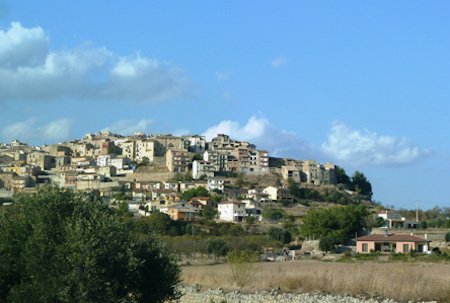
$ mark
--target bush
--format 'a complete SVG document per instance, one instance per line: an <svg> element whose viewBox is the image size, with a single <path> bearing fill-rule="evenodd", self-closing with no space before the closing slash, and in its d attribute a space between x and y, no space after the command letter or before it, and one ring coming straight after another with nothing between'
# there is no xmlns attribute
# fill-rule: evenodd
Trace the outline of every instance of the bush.
<svg viewBox="0 0 450 303"><path fill-rule="evenodd" d="M445 235L445 240L446 242L450 242L450 232L447 232Z"/></svg>
<svg viewBox="0 0 450 303"><path fill-rule="evenodd" d="M263 212L263 218L268 220L275 221L282 219L284 216L284 211L279 209L270 208L266 208Z"/></svg>
<svg viewBox="0 0 450 303"><path fill-rule="evenodd" d="M7 214L0 215L0 302L62 302L82 303L89 302L161 302L178 297L176 287L179 281L180 271L173 258L153 237L146 235L136 235L128 225L123 223L117 213L103 204L97 196L88 194L81 194L53 187L46 187L33 196L18 195L15 199L14 210Z"/></svg>
<svg viewBox="0 0 450 303"><path fill-rule="evenodd" d="M187 201L193 198L194 197L209 197L209 193L207 189L203 187L197 187L183 192L182 197L183 200Z"/></svg>
<svg viewBox="0 0 450 303"><path fill-rule="evenodd" d="M224 256L226 255L228 251L228 247L225 241L221 239L213 239L209 241L207 246L207 250L209 254L213 254L217 260L220 256Z"/></svg>
<svg viewBox="0 0 450 303"><path fill-rule="evenodd" d="M258 259L256 255L252 253L244 251L233 251L227 255L227 260L231 268L233 279L236 285L240 287L247 285L247 284L253 276L255 271L254 262L256 262Z"/></svg>
<svg viewBox="0 0 450 303"><path fill-rule="evenodd" d="M335 249L336 241L333 237L329 236L324 236L320 239L319 244L320 251L321 250L327 252L335 252Z"/></svg>
<svg viewBox="0 0 450 303"><path fill-rule="evenodd" d="M269 238L275 240L279 241L284 244L290 243L292 239L292 236L290 232L284 229L273 227L271 227L268 232L268 234Z"/></svg>

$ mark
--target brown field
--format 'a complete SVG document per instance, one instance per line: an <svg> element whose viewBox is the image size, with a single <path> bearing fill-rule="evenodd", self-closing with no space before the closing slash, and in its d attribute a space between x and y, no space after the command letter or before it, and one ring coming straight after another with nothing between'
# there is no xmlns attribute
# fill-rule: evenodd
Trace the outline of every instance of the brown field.
<svg viewBox="0 0 450 303"><path fill-rule="evenodd" d="M437 300L441 302L450 302L450 264L438 263L378 263L374 262L354 263L337 263L312 261L294 261L271 263L254 263L249 271L246 267L243 274L249 277L244 277L245 285L239 287L233 277L230 265L226 264L203 266L189 266L183 268L183 283L190 284L195 283L207 288L239 289L249 291L265 289L269 290L279 287L286 292L309 292L320 291L335 294L341 294L377 296L399 300Z"/></svg>

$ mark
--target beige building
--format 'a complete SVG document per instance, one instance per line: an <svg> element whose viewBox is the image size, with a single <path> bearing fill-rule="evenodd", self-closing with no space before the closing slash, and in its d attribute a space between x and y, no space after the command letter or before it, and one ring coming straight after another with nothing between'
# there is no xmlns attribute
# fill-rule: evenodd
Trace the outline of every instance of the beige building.
<svg viewBox="0 0 450 303"><path fill-rule="evenodd" d="M166 154L166 165L170 172L176 172L181 173L188 172L189 170L189 165L191 162L191 160L187 152L185 151L172 150L168 150Z"/></svg>
<svg viewBox="0 0 450 303"><path fill-rule="evenodd" d="M46 152L37 151L35 152L29 153L27 156L27 164L40 167L43 170L50 170L50 169L55 167L55 158L46 153Z"/></svg>
<svg viewBox="0 0 450 303"><path fill-rule="evenodd" d="M281 174L283 179L286 180L292 179L293 181L297 182L301 182L301 172L299 168L295 166L289 166L283 165L281 168Z"/></svg>
<svg viewBox="0 0 450 303"><path fill-rule="evenodd" d="M209 162L215 166L215 171L228 171L228 154L219 152L214 150L209 150L204 153L203 157L206 162Z"/></svg>
<svg viewBox="0 0 450 303"><path fill-rule="evenodd" d="M119 143L119 145L122 149L122 156L131 159L133 162L135 159L135 150L136 146L135 141L129 140L130 141L126 141Z"/></svg>
<svg viewBox="0 0 450 303"><path fill-rule="evenodd" d="M190 144L189 140L187 140L181 137L178 137L170 135L159 135L161 136L156 136L154 139L161 144L161 145L165 152L169 150L186 151L187 153Z"/></svg>
<svg viewBox="0 0 450 303"><path fill-rule="evenodd" d="M326 163L323 165L318 164L315 160L309 160L302 163L302 169L303 176L302 181L310 184L319 185L328 185L336 183L335 165L331 163Z"/></svg>
<svg viewBox="0 0 450 303"><path fill-rule="evenodd" d="M93 157L95 148L92 144L86 142L72 141L68 143L68 145L72 151L72 156L77 157Z"/></svg>
<svg viewBox="0 0 450 303"><path fill-rule="evenodd" d="M222 134L218 134L209 144L209 149L215 150L226 149L230 149L232 150L236 148L244 148L255 149L255 146L249 143L249 142L233 140L228 135Z"/></svg>
<svg viewBox="0 0 450 303"><path fill-rule="evenodd" d="M7 190L11 190L12 182L13 178L18 175L14 174L16 173L8 172L0 172L0 188L4 188Z"/></svg>
<svg viewBox="0 0 450 303"><path fill-rule="evenodd" d="M11 184L11 188L12 192L21 192L25 190L25 188L33 187L34 186L33 182L34 183L32 178L28 176L24 177L20 176L14 176L12 179Z"/></svg>
<svg viewBox="0 0 450 303"><path fill-rule="evenodd" d="M43 150L47 152L48 152L48 154L54 157L61 157L68 156L72 155L72 149L68 146L56 144L52 145L50 145L43 147Z"/></svg>

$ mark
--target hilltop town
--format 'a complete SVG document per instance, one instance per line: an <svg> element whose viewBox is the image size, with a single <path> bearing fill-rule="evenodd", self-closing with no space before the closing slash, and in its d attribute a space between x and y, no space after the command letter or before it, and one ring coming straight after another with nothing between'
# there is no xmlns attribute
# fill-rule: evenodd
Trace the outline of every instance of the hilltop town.
<svg viewBox="0 0 450 303"><path fill-rule="evenodd" d="M258 149L253 143L235 140L224 134L219 134L209 142L202 136L147 135L143 133L137 133L132 136L124 136L104 131L96 134L87 134L83 139L42 146L31 146L16 140L8 144L0 144L0 197L5 200L12 197L14 193L35 193L40 186L51 184L80 191L97 191L104 200L111 203L117 202L118 194L126 192L129 198L125 199L130 210L143 215L156 210L161 210L169 214L174 220L194 217L207 202L200 199L196 201L182 201L182 193L197 188L203 188L210 192L221 194L229 203L218 207L226 208L218 212L224 221L239 222L246 216L252 213L248 208L258 208L254 205L245 204L247 211L243 208L235 212L234 207L241 207L240 203L252 202L289 201L294 198L288 187L289 182L301 183L312 186L333 185L337 184L336 166L331 163L321 164L313 160L304 160L271 158L268 151ZM259 181L244 189L242 178L254 178ZM255 214L261 215L260 210L254 210Z"/></svg>

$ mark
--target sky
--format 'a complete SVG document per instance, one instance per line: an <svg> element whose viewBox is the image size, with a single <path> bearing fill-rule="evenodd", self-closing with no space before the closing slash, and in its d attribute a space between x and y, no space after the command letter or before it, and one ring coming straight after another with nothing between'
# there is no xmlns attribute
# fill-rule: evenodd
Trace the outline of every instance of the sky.
<svg viewBox="0 0 450 303"><path fill-rule="evenodd" d="M344 168L350 176L356 169L363 172L372 183L375 200L401 208L450 206L450 143L448 133L450 129L450 2L444 1L137 1L0 0L0 142L8 142L15 138L37 145L55 143L103 130L126 134L142 131L146 133L203 134L209 139L218 133L226 133L237 139L251 141L275 156L333 162Z"/></svg>

